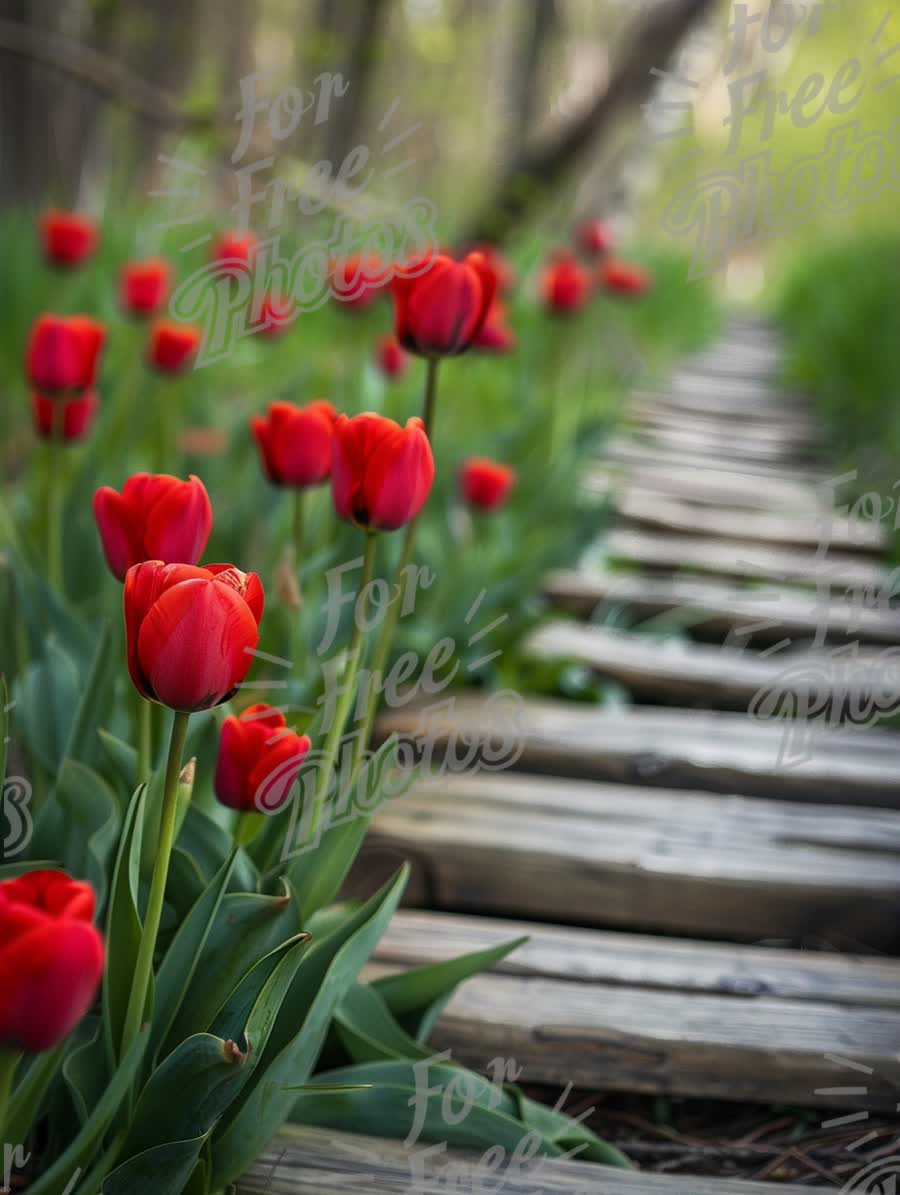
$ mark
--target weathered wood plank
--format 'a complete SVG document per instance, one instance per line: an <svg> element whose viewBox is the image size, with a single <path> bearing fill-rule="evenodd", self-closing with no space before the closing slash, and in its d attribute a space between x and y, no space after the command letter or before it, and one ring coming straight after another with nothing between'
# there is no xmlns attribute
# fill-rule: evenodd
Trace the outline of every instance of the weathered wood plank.
<svg viewBox="0 0 900 1195"><path fill-rule="evenodd" d="M596 1166L586 1162L542 1159L538 1168L518 1172L490 1171L482 1153L453 1150L440 1157L423 1156L424 1142L411 1146L395 1141L305 1127L286 1128L237 1185L237 1195L347 1195L351 1191L356 1195L447 1195L447 1191L502 1191L504 1195L660 1195L806 1195L824 1192L827 1188L778 1184L774 1185L705 1177L659 1175ZM446 1165L470 1167L467 1189L445 1173Z"/></svg>
<svg viewBox="0 0 900 1195"><path fill-rule="evenodd" d="M784 516L814 516L823 510L822 496L814 485L768 478L763 485L758 477L743 475L730 470L696 469L681 465L660 468L645 464L623 465L610 462L593 466L585 472L584 486L586 493L604 493L631 485L697 502L703 502L750 509L774 511Z"/></svg>
<svg viewBox="0 0 900 1195"><path fill-rule="evenodd" d="M708 536L672 534L664 535L617 527L606 536L605 545L609 557L651 569L674 571L688 569L725 576L811 585L824 585L832 589L860 591L867 604L875 604L888 592L889 574L877 561L871 561L854 553L829 550L821 556L814 552L803 553L791 548L736 540L731 542Z"/></svg>
<svg viewBox="0 0 900 1195"><path fill-rule="evenodd" d="M616 681L635 694L649 699L755 712L755 702L765 700L767 694L781 693L796 718L828 716L836 721L857 718L859 709L876 709L874 703L884 693L892 694L892 706L900 705L900 647L864 648L851 643L842 648L817 649L782 647L763 656L740 647L699 643L684 639L665 638L563 619L542 625L529 636L524 646L529 655L542 660L572 660L586 665L602 677Z"/></svg>
<svg viewBox="0 0 900 1195"><path fill-rule="evenodd" d="M501 695L490 698L461 691L444 699L385 711L377 722L380 737L396 732L419 754L448 771L460 771L487 754L489 766L494 772L513 765L526 770L592 779L837 804L900 807L900 734L876 729L830 728L824 725L789 728L777 721L763 721L739 714L638 707L623 709Z"/></svg>
<svg viewBox="0 0 900 1195"><path fill-rule="evenodd" d="M629 486L617 498L617 508L626 521L674 532L734 540L794 545L814 550L821 543L833 550L879 554L887 547L887 537L883 528L877 523L835 514L826 518L823 512L800 511L796 514L745 510L682 500L660 491Z"/></svg>
<svg viewBox="0 0 900 1195"><path fill-rule="evenodd" d="M792 465L736 459L728 454L718 458L705 454L675 449L667 450L649 441L644 442L623 436L616 436L605 442L603 449L603 460L617 462L625 466L635 465L663 470L689 468L701 474L711 473L753 478L791 485L800 482L815 487L827 485L830 479L828 474L817 468L796 464Z"/></svg>
<svg viewBox="0 0 900 1195"><path fill-rule="evenodd" d="M804 408L792 404L789 408L770 403L736 403L722 396L715 390L703 393L696 390L688 393L683 389L644 390L634 397L632 403L648 401L680 414L684 420L697 416L728 420L734 424L777 426L815 434L816 428L815 422Z"/></svg>
<svg viewBox="0 0 900 1195"><path fill-rule="evenodd" d="M820 437L814 423L807 417L793 414L789 411L771 414L764 419L758 418L743 419L738 429L734 414L702 414L692 411L688 417L678 403L667 403L665 395L645 395L632 397L628 405L628 415L645 426L660 427L675 431L687 428L712 438L729 437L733 440L736 433L754 446L772 448L787 446L797 450L813 450L820 447Z"/></svg>
<svg viewBox="0 0 900 1195"><path fill-rule="evenodd" d="M900 644L900 611L888 607L887 593L880 594L880 608L867 608L861 603L837 599L822 601L814 591L776 586L747 586L709 578L669 577L637 572L611 572L595 569L557 572L546 578L545 593L555 606L583 615L591 614L601 603L611 606L624 605L645 617L676 611L682 612L690 626L720 637L732 636L775 643L786 638L814 639L819 632L831 640Z"/></svg>
<svg viewBox="0 0 900 1195"><path fill-rule="evenodd" d="M900 1070L896 1041L900 1040L900 1010L894 1007L851 1007L824 1001L682 992L590 980L489 972L469 980L458 989L444 1011L430 1040L436 1051L450 1049L455 1060L482 1070L498 1055L516 1060L524 1081L574 1085L592 1090L613 1089L846 1108L895 1111ZM369 980L406 968L375 959L362 973ZM426 924L422 938L440 941L440 925ZM872 1068L862 1093L861 1072L847 1064Z"/></svg>
<svg viewBox="0 0 900 1195"><path fill-rule="evenodd" d="M670 454L680 453L709 458L714 461L731 460L740 464L760 464L779 467L785 472L796 466L807 467L810 456L809 451L801 452L787 444L770 441L754 441L744 434L713 433L690 426L677 428L642 420L640 424L633 424L627 429L633 439L649 441L659 451Z"/></svg>
<svg viewBox="0 0 900 1195"><path fill-rule="evenodd" d="M824 1003L855 1007L900 1008L900 960L795 950L585 929L516 920L402 909L395 916L376 950L375 961L407 968L490 948L526 936L528 940L491 969L496 973L590 983L598 983L686 994L697 993Z"/></svg>
<svg viewBox="0 0 900 1195"><path fill-rule="evenodd" d="M370 896L403 859L412 862L409 900L435 908L550 918L574 924L618 926L749 939L826 940L853 927L854 940L880 948L893 930L900 903L900 815L867 809L817 809L802 805L504 773L436 776L422 781L400 799L386 804L376 815L351 887L354 894ZM890 969L900 1005L900 963Z"/></svg>

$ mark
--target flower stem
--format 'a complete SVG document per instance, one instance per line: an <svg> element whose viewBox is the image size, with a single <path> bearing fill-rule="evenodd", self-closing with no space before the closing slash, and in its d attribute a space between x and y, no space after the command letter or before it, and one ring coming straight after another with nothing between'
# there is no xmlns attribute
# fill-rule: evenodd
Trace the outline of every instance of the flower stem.
<svg viewBox="0 0 900 1195"><path fill-rule="evenodd" d="M189 713L176 711L174 715L166 771L157 851L147 908L123 1034L121 1054L125 1055L139 1032L145 1012L156 944L163 907L170 858L175 836L178 801L178 784L189 719Z"/></svg>
<svg viewBox="0 0 900 1195"><path fill-rule="evenodd" d="M52 411L51 432L48 447L47 510L47 562L48 578L52 587L58 591L62 591L63 579L62 530L63 500L63 487L64 483L63 468L64 459L62 450L64 442L65 399L54 399Z"/></svg>
<svg viewBox="0 0 900 1195"><path fill-rule="evenodd" d="M9 1099L12 1089L13 1080L17 1066L21 1058L21 1053L6 1049L0 1049L0 1151L4 1144L15 1145L23 1143L13 1142L5 1143L5 1137L6 1123Z"/></svg>
<svg viewBox="0 0 900 1195"><path fill-rule="evenodd" d="M365 629L356 604L354 604L354 620L346 675L343 679L343 687L328 734L323 752L323 763L319 781L316 788L310 826L310 839L315 839L331 776L334 771L341 738L355 694L355 684L364 648ZM377 532L367 531L363 567L358 588L357 602L364 597L373 573L377 544Z"/></svg>
<svg viewBox="0 0 900 1195"><path fill-rule="evenodd" d="M137 784L146 783L149 779L151 771L152 749L152 704L137 693Z"/></svg>
<svg viewBox="0 0 900 1195"><path fill-rule="evenodd" d="M295 565L298 572L302 566L302 561L304 546L304 519L305 509L304 505L305 491L298 488L293 494L292 523L292 537Z"/></svg>
<svg viewBox="0 0 900 1195"><path fill-rule="evenodd" d="M377 637L370 671L371 681L368 687L367 703L362 725L356 742L353 765L353 772L357 771L370 737L378 704L379 690L383 682L383 673L387 664L394 639L402 603L396 599L388 607ZM426 432L431 437L435 416L437 393L437 370L440 359L428 358L422 417ZM418 517L407 525L392 592L401 592L405 571L412 562L417 530Z"/></svg>

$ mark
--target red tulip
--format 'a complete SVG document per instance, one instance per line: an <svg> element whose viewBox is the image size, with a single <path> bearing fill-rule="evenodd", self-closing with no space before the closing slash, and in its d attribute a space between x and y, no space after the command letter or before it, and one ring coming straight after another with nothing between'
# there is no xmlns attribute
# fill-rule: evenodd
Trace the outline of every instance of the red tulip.
<svg viewBox="0 0 900 1195"><path fill-rule="evenodd" d="M104 948L101 936L92 923L95 901L93 889L59 871L37 870L0 883L0 1047L18 1052L37 1052L52 1049L76 1027L92 1004L103 973Z"/></svg>
<svg viewBox="0 0 900 1195"><path fill-rule="evenodd" d="M122 269L120 279L120 302L123 309L132 314L141 316L154 314L162 308L167 300L171 284L171 268L164 259L152 259L145 261L128 263Z"/></svg>
<svg viewBox="0 0 900 1195"><path fill-rule="evenodd" d="M590 274L569 254L559 254L545 266L541 279L541 291L544 304L554 314L570 314L583 307L589 297L591 289Z"/></svg>
<svg viewBox="0 0 900 1195"><path fill-rule="evenodd" d="M394 337L387 335L381 338L376 347L375 359L377 367L386 378L393 380L403 375L408 367L408 356L400 346Z"/></svg>
<svg viewBox="0 0 900 1195"><path fill-rule="evenodd" d="M31 384L42 392L51 393L88 389L95 386L101 351L107 334L104 326L89 317L44 314L37 318L31 328L26 354L26 371Z"/></svg>
<svg viewBox="0 0 900 1195"><path fill-rule="evenodd" d="M123 581L129 568L143 561L160 560L167 564L178 563L196 565L204 551L212 528L213 515L209 498L203 483L194 475L184 482L173 476L138 473L127 479L120 494L108 486L97 489L93 501L93 511L108 566L117 579Z"/></svg>
<svg viewBox="0 0 900 1195"><path fill-rule="evenodd" d="M601 266L600 273L600 283L608 291L623 296L638 296L649 290L652 283L651 275L648 271L637 265L614 259L610 259Z"/></svg>
<svg viewBox="0 0 900 1195"><path fill-rule="evenodd" d="M266 418L258 416L252 418L250 425L259 449L263 467L270 481L277 485L303 488L321 483L329 477L331 470L333 431L337 413L328 400L316 400L301 408L285 401L270 403Z"/></svg>
<svg viewBox="0 0 900 1195"><path fill-rule="evenodd" d="M86 260L96 249L99 237L97 226L91 218L74 212L52 209L43 214L40 220L41 239L44 256L49 263L65 267L74 266Z"/></svg>
<svg viewBox="0 0 900 1195"><path fill-rule="evenodd" d="M235 261L250 264L254 255L257 242L256 236L250 231L241 232L232 230L221 233L213 245L210 256L212 262L222 262Z"/></svg>
<svg viewBox="0 0 900 1195"><path fill-rule="evenodd" d="M263 611L264 595L259 578L225 563L205 567L149 561L131 567L125 576L124 605L129 670L135 686L144 697L184 713L209 708L230 699L248 672L259 637L258 626Z"/></svg>
<svg viewBox="0 0 900 1195"><path fill-rule="evenodd" d="M348 310L362 311L370 307L386 289L388 281L386 267L376 255L371 254L365 257L354 255L336 259L332 262L330 274L334 299Z"/></svg>
<svg viewBox="0 0 900 1195"><path fill-rule="evenodd" d="M472 251L479 253L483 260L485 268L493 275L495 287L495 294L498 298L509 293L515 282L515 273L512 267L498 247L488 243L481 243L474 246Z"/></svg>
<svg viewBox="0 0 900 1195"><path fill-rule="evenodd" d="M431 448L421 419L414 417L403 427L389 419L374 413L365 413L352 418L342 414L335 423L332 474L333 501L337 514L341 518L372 529L395 530L415 518L428 498L434 480L434 463Z"/></svg>
<svg viewBox="0 0 900 1195"><path fill-rule="evenodd" d="M460 487L466 501L471 505L485 511L493 510L503 504L515 482L516 475L513 469L485 458L471 457L464 461L460 473Z"/></svg>
<svg viewBox="0 0 900 1195"><path fill-rule="evenodd" d="M35 432L41 438L47 440L61 439L66 442L77 441L89 434L99 406L96 392L88 392L71 398L48 397L36 393L32 395L32 413Z"/></svg>
<svg viewBox="0 0 900 1195"><path fill-rule="evenodd" d="M579 248L587 255L593 257L599 257L610 251L613 246L613 236L609 225L599 220L590 220L582 223L577 230L576 239Z"/></svg>
<svg viewBox="0 0 900 1195"><path fill-rule="evenodd" d="M192 325L159 320L151 327L148 348L148 363L160 373L173 374L182 371L193 358L198 350L202 337L202 330Z"/></svg>
<svg viewBox="0 0 900 1195"><path fill-rule="evenodd" d="M398 274L393 281L396 337L403 348L426 357L438 357L462 353L474 342L484 323L495 293L496 279L480 253L471 253L461 263L441 254L433 257L426 271L415 277Z"/></svg>
<svg viewBox="0 0 900 1195"><path fill-rule="evenodd" d="M491 306L486 319L474 342L475 348L488 352L503 353L511 351L515 346L515 335L506 322L506 309L502 303L495 301Z"/></svg>
<svg viewBox="0 0 900 1195"><path fill-rule="evenodd" d="M239 717L229 716L222 724L215 778L215 793L221 803L233 809L254 812L273 812L285 802L311 745L310 739L288 729L283 714L277 709L265 704L248 707Z"/></svg>

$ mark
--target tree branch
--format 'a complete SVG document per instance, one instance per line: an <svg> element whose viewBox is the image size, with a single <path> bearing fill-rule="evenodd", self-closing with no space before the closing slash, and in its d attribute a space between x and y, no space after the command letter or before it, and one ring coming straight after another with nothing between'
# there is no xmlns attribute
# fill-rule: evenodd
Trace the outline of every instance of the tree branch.
<svg viewBox="0 0 900 1195"><path fill-rule="evenodd" d="M589 148L600 140L619 113L640 102L651 90L654 80L651 70L665 65L692 24L712 9L716 0L664 0L653 7L632 37L612 71L608 84L581 114L572 119L562 130L534 147L523 149L504 172L491 198L474 217L465 244L486 240L500 241L530 214L549 190L560 182Z"/></svg>

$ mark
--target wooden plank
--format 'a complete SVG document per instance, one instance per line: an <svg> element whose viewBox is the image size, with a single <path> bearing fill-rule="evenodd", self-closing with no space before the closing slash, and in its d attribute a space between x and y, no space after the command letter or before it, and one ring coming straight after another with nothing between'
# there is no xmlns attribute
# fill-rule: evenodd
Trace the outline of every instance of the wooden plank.
<svg viewBox="0 0 900 1195"><path fill-rule="evenodd" d="M505 1195L716 1195L806 1195L824 1192L827 1188L781 1184L776 1185L706 1177L658 1175L599 1166L576 1160L540 1159L532 1168L491 1170L483 1152L450 1150L438 1157L424 1155L424 1142L409 1146L402 1142L308 1127L286 1127L237 1185L235 1195L347 1195L351 1191L356 1195L447 1195L448 1191L495 1192ZM467 1168L459 1182L444 1169L448 1167Z"/></svg>
<svg viewBox="0 0 900 1195"><path fill-rule="evenodd" d="M853 928L855 941L879 948L889 944L900 900L900 816L892 812L842 808L822 810L789 803L504 773L474 774L426 778L400 799L387 803L376 815L352 883L352 895L369 896L403 860L411 861L410 901L435 908L550 918L573 924L612 926L731 937L739 939L828 940ZM900 966L890 969L900 1007ZM856 992L877 992L861 981Z"/></svg>
<svg viewBox="0 0 900 1195"><path fill-rule="evenodd" d="M618 511L627 521L675 532L744 541L757 540L765 543L786 544L814 549L822 542L830 549L881 554L887 547L887 537L880 524L835 514L826 517L822 511L807 511L778 513L771 511L750 511L682 500L659 491L630 486L623 489L617 500Z"/></svg>
<svg viewBox="0 0 900 1195"><path fill-rule="evenodd" d="M734 432L715 434L692 427L673 427L654 425L643 421L637 425L632 424L630 430L632 438L647 440L654 448L670 454L679 453L716 460L729 459L742 465L746 463L779 466L783 471L808 461L811 452L801 452L785 443L769 441L755 442L745 435L735 436Z"/></svg>
<svg viewBox="0 0 900 1195"><path fill-rule="evenodd" d="M684 992L576 977L563 979L536 974L523 975L492 971L468 980L453 994L429 1041L436 1051L449 1049L454 1059L482 1071L497 1055L515 1059L525 1081L606 1089L894 1112L900 1072L897 1043L900 1038L900 1011L895 1007L848 1006L829 1001ZM421 933L423 951L428 940L439 942L443 959L453 957L441 940L441 923L428 916ZM375 958L364 970L363 979L372 980L407 968ZM871 1068L863 1083L859 1067Z"/></svg>
<svg viewBox="0 0 900 1195"><path fill-rule="evenodd" d="M714 537L694 535L658 534L624 528L611 530L604 542L608 557L646 568L676 572L685 569L731 577L779 581L810 586L819 585L841 590L858 590L867 604L879 604L890 591L888 573L880 565L857 554L830 550L821 558L814 552L802 553L792 548L736 540L731 542Z"/></svg>
<svg viewBox="0 0 900 1195"><path fill-rule="evenodd" d="M877 729L829 728L823 724L805 728L802 734L778 721L761 721L742 714L635 707L631 708L597 707L573 702L529 699L506 693L489 697L461 690L443 698L385 711L377 722L380 738L394 732L436 767L458 772L478 763L498 772L508 766L564 776L836 804L900 807L900 734Z"/></svg>
<svg viewBox="0 0 900 1195"><path fill-rule="evenodd" d="M790 484L801 482L814 487L827 485L830 476L821 470L798 465L773 464L766 462L735 459L726 455L721 457L678 450L666 450L653 444L622 436L612 438L603 445L603 459L629 465L651 466L662 470L689 468L700 473L722 473Z"/></svg>
<svg viewBox="0 0 900 1195"><path fill-rule="evenodd" d="M851 643L842 648L816 649L781 647L764 656L738 646L701 644L688 639L662 638L645 633L561 619L538 627L523 645L530 656L544 660L571 660L585 665L604 678L614 680L634 694L657 701L754 711L767 694L782 693L794 717L832 718L835 722L857 718L860 709L871 709L875 718L878 707L874 704L887 689L893 707L900 705L900 648L865 649Z"/></svg>
<svg viewBox="0 0 900 1195"><path fill-rule="evenodd" d="M647 401L679 414L684 420L698 416L730 421L734 425L742 425L781 427L801 432L814 433L818 430L815 421L802 407L779 408L772 404L736 403L723 398L715 391L701 393L695 390L689 394L682 390L647 390L637 392L631 401L631 405Z"/></svg>
<svg viewBox="0 0 900 1195"><path fill-rule="evenodd" d="M629 402L627 415L645 426L676 431L688 427L698 434L703 434L713 437L734 437L736 431L752 445L762 448L788 447L796 451L814 451L820 448L820 437L814 423L808 418L792 415L788 412L773 413L765 419L742 419L739 428L733 414L719 415L691 413L689 418L677 404L666 404L665 397L635 396Z"/></svg>
<svg viewBox="0 0 900 1195"><path fill-rule="evenodd" d="M835 597L823 602L814 591L775 586L750 586L720 581L713 578L669 577L653 574L587 569L555 572L545 582L545 594L555 606L586 616L602 605L608 607L623 605L644 617L679 612L690 627L720 637L776 642L788 638L813 639L820 633L832 640L900 644L900 611L888 608L886 596L882 608L873 609Z"/></svg>
<svg viewBox="0 0 900 1195"><path fill-rule="evenodd" d="M814 485L771 478L762 483L759 477L737 473L732 470L696 469L682 465L669 466L664 469L647 464L625 465L621 463L610 462L592 466L585 473L584 487L587 494L604 493L632 485L681 498L689 501L776 512L784 516L804 515L812 516L823 510L822 496Z"/></svg>

